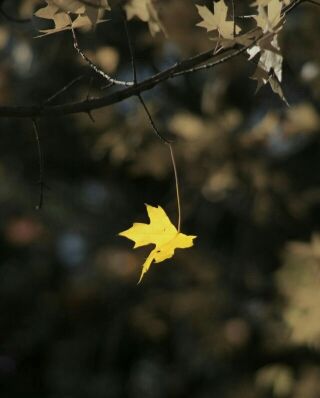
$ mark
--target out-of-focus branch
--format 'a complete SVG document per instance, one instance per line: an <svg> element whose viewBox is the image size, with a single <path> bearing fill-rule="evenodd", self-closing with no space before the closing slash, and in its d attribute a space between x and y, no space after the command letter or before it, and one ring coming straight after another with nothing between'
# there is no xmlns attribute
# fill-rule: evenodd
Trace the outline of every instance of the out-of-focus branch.
<svg viewBox="0 0 320 398"><path fill-rule="evenodd" d="M29 18L19 18L12 16L6 12L3 8L3 4L6 1L2 0L0 2L0 15L1 15L7 20L10 22L19 23L27 23L31 21Z"/></svg>

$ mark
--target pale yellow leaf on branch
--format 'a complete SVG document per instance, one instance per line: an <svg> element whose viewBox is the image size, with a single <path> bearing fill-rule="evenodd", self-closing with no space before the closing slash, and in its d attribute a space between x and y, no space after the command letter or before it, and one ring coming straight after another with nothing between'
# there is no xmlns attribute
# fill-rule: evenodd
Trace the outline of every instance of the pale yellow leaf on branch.
<svg viewBox="0 0 320 398"><path fill-rule="evenodd" d="M202 19L202 21L196 25L205 28L208 32L213 31L218 31L220 37L229 40L234 40L234 34L238 34L240 32L241 28L237 25L233 21L227 20L228 14L228 8L224 1L225 0L219 0L218 2L214 2L214 14L205 6L196 6L200 15Z"/></svg>
<svg viewBox="0 0 320 398"><path fill-rule="evenodd" d="M101 18L105 10L109 10L110 8L107 0L86 0L85 3L80 0L46 0L47 5L35 12L35 16L39 18L48 19L54 21L54 28L40 29L40 31L45 35L56 33L73 28L73 29L85 27L95 27L96 24L102 22ZM69 13L75 15L75 18L70 18Z"/></svg>
<svg viewBox="0 0 320 398"><path fill-rule="evenodd" d="M264 6L258 5L258 14L253 18L256 20L257 26L261 28L265 32L271 32L278 28L279 25L282 20L281 11L284 3L280 0L270 0L267 5L267 11Z"/></svg>

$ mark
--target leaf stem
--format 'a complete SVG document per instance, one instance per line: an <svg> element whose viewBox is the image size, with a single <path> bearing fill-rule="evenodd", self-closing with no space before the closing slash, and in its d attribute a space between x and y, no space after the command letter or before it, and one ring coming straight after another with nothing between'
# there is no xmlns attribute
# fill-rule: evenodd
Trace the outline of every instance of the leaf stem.
<svg viewBox="0 0 320 398"><path fill-rule="evenodd" d="M36 140L37 148L39 163L39 180L38 182L40 187L39 200L37 207L36 205L36 210L41 210L43 206L44 196L44 185L45 187L44 178L44 162L42 149L40 139L39 131L39 127L36 118L32 119L32 120L35 138Z"/></svg>
<svg viewBox="0 0 320 398"><path fill-rule="evenodd" d="M169 146L172 164L174 172L175 184L177 200L178 220L177 229L179 233L181 229L181 209L180 192L178 175L175 158L173 147L171 143L166 144Z"/></svg>
<svg viewBox="0 0 320 398"><path fill-rule="evenodd" d="M171 159L172 164L174 173L175 185L177 199L178 219L177 229L180 233L181 225L181 208L179 187L179 183L177 170L173 148L171 143L164 137L162 135L158 129L148 108L140 92L137 96L149 120L151 126L154 131L161 141L169 147ZM136 61L134 52L134 48L132 42L128 26L128 23L124 12L122 9L122 14L124 22L125 30L129 49L131 60L133 75L133 82L135 86L138 82L137 77L137 72ZM138 283L142 280L143 272L141 277Z"/></svg>

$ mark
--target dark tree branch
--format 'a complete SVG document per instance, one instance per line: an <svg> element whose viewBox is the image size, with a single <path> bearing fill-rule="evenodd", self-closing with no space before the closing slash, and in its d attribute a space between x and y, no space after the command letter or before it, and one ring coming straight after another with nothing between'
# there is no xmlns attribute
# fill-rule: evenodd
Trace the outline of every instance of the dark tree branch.
<svg viewBox="0 0 320 398"><path fill-rule="evenodd" d="M77 83L86 77L86 75L80 75L72 80L67 84L55 93L49 97L45 102L44 100L44 104L47 105L50 103L59 96L68 90Z"/></svg>
<svg viewBox="0 0 320 398"><path fill-rule="evenodd" d="M43 105L25 106L4 106L0 107L0 117L9 117L32 118L52 115L52 116L73 114L78 113L86 113L93 110L112 105L151 89L163 82L173 77L180 72L187 71L195 66L205 62L213 57L213 49L209 50L209 51L202 53L176 64L161 72L152 76L137 84L99 98L95 98L76 102L57 105L53 105L47 106ZM229 53L230 49L224 50L219 54ZM218 59L215 64L222 63Z"/></svg>
<svg viewBox="0 0 320 398"><path fill-rule="evenodd" d="M248 46L243 46L236 44L232 47L222 49L218 54L214 54L214 49L204 52L175 64L167 69L152 76L136 84L132 82L121 82L126 83L127 87L99 98L94 98L76 102L56 105L12 106L4 106L0 107L0 117L34 118L39 117L65 115L80 113L89 113L90 111L115 104L134 96L138 96L160 84L172 78L197 71L214 67L227 61L243 53L265 36L261 35ZM295 9L298 5L307 2L313 3L313 0L294 0L291 4L284 8L283 12L283 16ZM95 71L111 82L118 82L99 70ZM77 50L82 57L91 63L93 70L95 66L82 52L77 45ZM213 59L209 64L204 64ZM75 43L77 44L76 38Z"/></svg>

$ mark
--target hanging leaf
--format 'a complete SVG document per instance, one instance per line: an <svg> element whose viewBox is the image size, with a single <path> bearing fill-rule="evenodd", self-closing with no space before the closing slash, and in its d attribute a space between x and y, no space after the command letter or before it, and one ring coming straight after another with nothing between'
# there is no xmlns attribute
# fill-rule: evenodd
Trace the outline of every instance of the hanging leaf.
<svg viewBox="0 0 320 398"><path fill-rule="evenodd" d="M135 242L134 248L136 248L154 243L155 247L150 253L143 265L141 275L138 283L140 283L144 275L149 269L152 263L153 262L158 263L170 258L174 255L175 248L188 248L193 246L193 241L197 236L189 236L179 232L171 222L164 210L160 206L156 207L146 205L147 210L150 221L150 224L138 223L134 223L132 227L118 234Z"/></svg>

